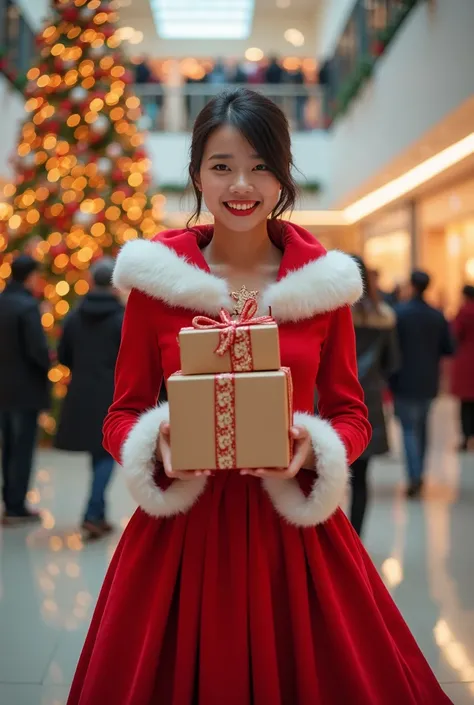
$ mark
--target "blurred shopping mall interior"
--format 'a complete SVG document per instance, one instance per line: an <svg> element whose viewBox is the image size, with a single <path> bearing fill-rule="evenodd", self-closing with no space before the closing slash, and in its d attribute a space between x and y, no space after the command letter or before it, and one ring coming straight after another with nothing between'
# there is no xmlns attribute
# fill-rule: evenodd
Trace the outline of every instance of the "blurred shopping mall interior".
<svg viewBox="0 0 474 705"><path fill-rule="evenodd" d="M143 163L147 160L152 203L141 228L145 237L155 227L184 227L194 206L187 187L187 162L192 122L203 106L224 88L243 83L269 96L285 111L291 127L296 179L301 189L296 209L287 218L305 227L328 248L361 255L385 294L402 290L414 268L426 270L432 279L426 298L452 322L461 305L463 287L474 284L474 0L111 0L102 2L117 28L95 38L94 48L101 70L109 70L108 52L122 51L129 67L112 75L129 79L128 118L143 136ZM364 543L441 684L455 705L474 704L474 452L458 452L461 440L458 400L450 394L450 360L441 366L441 391L432 412L426 489L420 501L405 498L405 472L400 430L389 402L386 407L391 450L371 465L372 496L363 537ZM0 705L64 705L97 596L110 558L135 507L117 471L110 490L111 520L119 529L103 540L86 544L77 528L89 480L87 456L53 450L54 414L41 416L42 434L28 500L42 512L42 525L0 529ZM0 226L0 292L11 272L6 241L20 222L13 209L17 170L35 167L25 122L34 112L33 126L52 116L37 118L41 103L34 89L53 85L54 77L40 66L51 23L51 0L0 0ZM59 47L55 59L69 72L77 99L94 89L94 65L89 71L73 53L62 57ZM52 313L43 313L43 325L50 330L70 309L56 286L51 295ZM50 377L59 400L67 392L59 365ZM140 235L133 225L116 232L119 244ZM95 244L87 255L88 244L77 255L78 269L87 269ZM76 6L93 14L100 0L77 0ZM74 222L86 231L90 212L83 207ZM90 117L90 134L101 127L100 109ZM107 175L114 149L96 163ZM50 226L49 245L36 244L40 253L57 246ZM72 104L56 121L71 125ZM132 170L127 183L136 187L142 176ZM82 280L67 279L80 295ZM51 163L45 187L55 181ZM118 106L116 130L125 111Z"/></svg>

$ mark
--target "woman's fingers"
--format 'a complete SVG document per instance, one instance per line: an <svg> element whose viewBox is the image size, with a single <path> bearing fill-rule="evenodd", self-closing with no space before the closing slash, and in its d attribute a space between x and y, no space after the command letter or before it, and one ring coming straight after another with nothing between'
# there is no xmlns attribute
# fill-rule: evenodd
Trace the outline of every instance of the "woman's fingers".
<svg viewBox="0 0 474 705"><path fill-rule="evenodd" d="M165 474L171 479L178 479L187 480L192 479L196 475L190 472L186 473L173 471L171 459L170 432L170 424L167 422L161 422L159 429L159 436L158 440L161 458L163 463Z"/></svg>
<svg viewBox="0 0 474 705"><path fill-rule="evenodd" d="M282 479L290 479L296 476L300 470L304 467L311 453L311 440L308 432L303 426L295 426L290 429L290 433L291 437L294 441L294 450L292 459L288 468L241 468L239 473L243 476L247 475L258 478L267 477L272 477ZM170 424L166 422L161 422L159 440L160 451L166 475L173 479L189 480L194 478L203 476L207 477L215 475L212 470L180 471L173 471L171 461L170 434Z"/></svg>
<svg viewBox="0 0 474 705"><path fill-rule="evenodd" d="M290 429L290 434L294 441L294 452L293 457L288 468L273 468L245 469L241 470L241 475L250 475L256 477L272 477L280 479L290 479L296 476L299 471L304 467L307 460L311 453L311 440L308 432L303 426L295 426Z"/></svg>

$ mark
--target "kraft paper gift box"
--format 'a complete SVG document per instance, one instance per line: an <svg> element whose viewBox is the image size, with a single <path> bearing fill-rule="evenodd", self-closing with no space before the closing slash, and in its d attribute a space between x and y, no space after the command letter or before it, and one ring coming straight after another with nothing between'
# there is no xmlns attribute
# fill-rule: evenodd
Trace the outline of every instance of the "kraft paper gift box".
<svg viewBox="0 0 474 705"><path fill-rule="evenodd" d="M290 371L284 368L277 371L233 374L186 376L178 373L169 377L167 387L170 412L171 438L171 462L174 470L219 470L247 468L287 468L291 458L291 443L289 431L292 423L292 388Z"/></svg>
<svg viewBox="0 0 474 705"><path fill-rule="evenodd" d="M255 300L248 300L238 320L233 320L226 310L221 311L219 322L201 315L193 318L193 328L183 328L179 334L181 370L184 375L209 374L231 372L244 372L277 370L281 367L278 330L277 323L269 316L254 318L257 307Z"/></svg>

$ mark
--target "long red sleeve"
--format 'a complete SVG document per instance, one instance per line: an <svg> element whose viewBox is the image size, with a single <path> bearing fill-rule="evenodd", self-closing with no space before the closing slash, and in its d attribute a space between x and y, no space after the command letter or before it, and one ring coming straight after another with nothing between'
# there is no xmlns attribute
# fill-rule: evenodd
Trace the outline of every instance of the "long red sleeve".
<svg viewBox="0 0 474 705"><path fill-rule="evenodd" d="M122 446L135 422L142 413L156 405L163 376L160 351L154 325L153 300L136 290L132 290L127 303L123 324L121 344L116 366L114 399L104 423L103 432L103 446L120 464Z"/></svg>
<svg viewBox="0 0 474 705"><path fill-rule="evenodd" d="M327 337L322 348L320 365L317 377L317 388L319 397L318 410L321 418L328 420L343 442L346 449L348 463L350 464L359 457L367 446L372 433L367 414L363 392L357 376L357 366L355 336L351 313L349 307L344 307L332 312Z"/></svg>

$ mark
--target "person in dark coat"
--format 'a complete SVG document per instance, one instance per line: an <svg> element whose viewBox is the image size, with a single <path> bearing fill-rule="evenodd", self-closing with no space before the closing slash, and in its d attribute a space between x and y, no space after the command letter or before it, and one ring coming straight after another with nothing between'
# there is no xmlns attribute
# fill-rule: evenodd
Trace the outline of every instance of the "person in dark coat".
<svg viewBox="0 0 474 705"><path fill-rule="evenodd" d="M442 312L427 303L424 296L430 282L430 276L424 271L415 271L411 274L409 300L395 306L398 336L401 352L401 367L391 380L391 388L394 395L394 410L401 423L405 450L407 472L409 482L407 493L408 497L418 497L422 491L427 444L427 430L430 408L438 393L440 377L440 362L443 357L453 355L454 345L448 324Z"/></svg>
<svg viewBox="0 0 474 705"><path fill-rule="evenodd" d="M463 437L460 450L474 450L474 286L466 285L463 290L463 303L453 323L453 330L457 346L452 369L452 394L460 399L461 425Z"/></svg>
<svg viewBox="0 0 474 705"><path fill-rule="evenodd" d="M268 66L266 70L265 78L265 82L268 84L277 85L282 83L285 73L277 57L274 56L270 58Z"/></svg>
<svg viewBox="0 0 474 705"><path fill-rule="evenodd" d="M72 378L62 409L55 444L61 450L89 452L91 459L92 480L90 494L85 511L82 525L86 538L98 538L113 529L106 518L105 493L113 471L114 460L102 447L102 425L113 397L115 364L120 344L121 332L124 309L111 284L114 262L111 258L103 258L94 264L91 269L94 286L65 320L62 336L58 348L58 360L71 370Z"/></svg>
<svg viewBox="0 0 474 705"><path fill-rule="evenodd" d="M38 413L49 408L50 403L48 373L50 362L47 340L41 321L39 305L32 293L37 275L38 262L28 255L20 255L12 263L11 278L0 298L0 415L2 438L2 463L4 512L2 522L5 526L40 521L40 514L28 508L25 503L31 477L33 457L37 434Z"/></svg>
<svg viewBox="0 0 474 705"><path fill-rule="evenodd" d="M364 285L364 296L353 308L353 319L356 337L356 348L359 380L362 386L369 419L372 429L372 438L366 450L351 466L352 495L350 513L350 520L357 533L361 535L368 499L368 468L372 456L386 453L389 449L383 403L383 393L390 377L395 371L399 363L399 352L396 331L396 319L393 310L380 299L374 278L369 276L366 266L361 258L354 257L359 265Z"/></svg>

